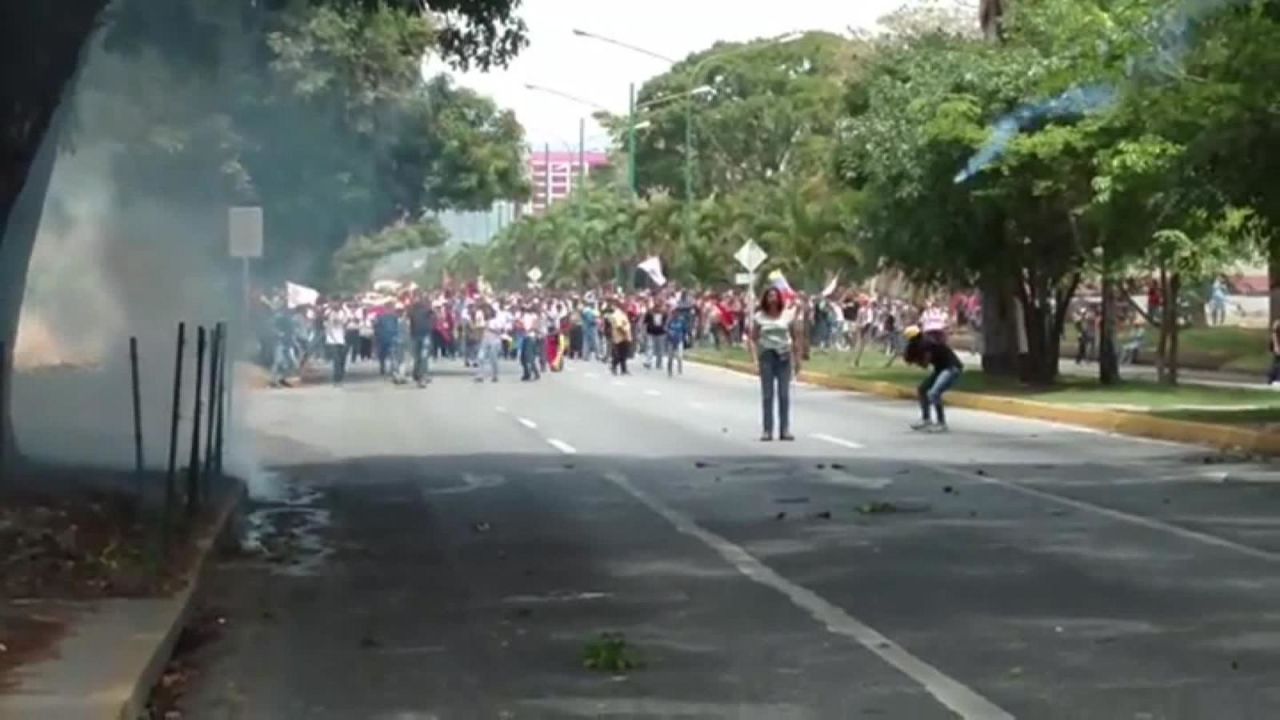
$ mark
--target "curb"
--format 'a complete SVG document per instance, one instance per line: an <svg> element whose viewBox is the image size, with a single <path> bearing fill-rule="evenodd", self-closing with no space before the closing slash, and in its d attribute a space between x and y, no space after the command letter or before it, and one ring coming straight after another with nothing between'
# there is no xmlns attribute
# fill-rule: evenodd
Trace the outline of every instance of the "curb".
<svg viewBox="0 0 1280 720"><path fill-rule="evenodd" d="M136 680L131 684L118 712L111 716L111 720L137 720L142 717L152 689L159 680L170 660L177 642L189 619L194 606L194 600L212 565L209 559L220 544L226 540L233 526L231 520L246 496L247 486L235 479L233 487L229 488L206 535L196 542L199 555L192 572L190 582L173 598L177 606L177 610L167 631L162 635Z"/></svg>
<svg viewBox="0 0 1280 720"><path fill-rule="evenodd" d="M1085 427L1104 432L1186 444L1209 446L1219 449L1269 455L1280 455L1280 433L1254 430L1214 424L1158 418L1128 412L1060 406L1026 400L960 391L947 392L947 403L952 406L985 411L1005 415ZM797 379L824 388L865 393L889 398L915 401L916 396L912 389L886 382L844 378L803 370ZM752 375L756 372L751 364L739 361L698 358L694 362Z"/></svg>

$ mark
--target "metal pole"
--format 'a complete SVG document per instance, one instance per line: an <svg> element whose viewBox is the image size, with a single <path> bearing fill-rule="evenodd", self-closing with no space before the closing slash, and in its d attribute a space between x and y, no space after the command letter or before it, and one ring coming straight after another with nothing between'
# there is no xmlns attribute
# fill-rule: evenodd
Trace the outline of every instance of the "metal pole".
<svg viewBox="0 0 1280 720"><path fill-rule="evenodd" d="M230 396L226 388L227 362L227 327L225 323L220 323L220 337L222 344L218 374L218 402L217 406L215 443L216 451L216 470L218 478L222 476L223 468L224 422L224 414L227 410Z"/></svg>
<svg viewBox="0 0 1280 720"><path fill-rule="evenodd" d="M551 205L551 158L550 143L544 144L544 212L549 212Z"/></svg>
<svg viewBox="0 0 1280 720"><path fill-rule="evenodd" d="M221 321L214 326L210 351L206 436L204 448L202 499L208 499L210 495L210 488L214 459L214 448L215 426L218 392L219 365L221 360L221 351L223 326Z"/></svg>
<svg viewBox="0 0 1280 720"><path fill-rule="evenodd" d="M162 556L167 556L171 532L171 520L173 508L176 498L176 471L178 432L180 419L182 374L185 337L185 323L179 323L178 328L174 377L171 422L165 492L164 515L162 519Z"/></svg>
<svg viewBox="0 0 1280 720"><path fill-rule="evenodd" d="M139 362L138 355L138 342L136 336L129 339L129 354L131 375L135 455L135 463L138 485L137 490L140 503L144 498L145 490L144 479L144 472L145 468L141 411Z"/></svg>
<svg viewBox="0 0 1280 720"><path fill-rule="evenodd" d="M585 141L585 134L586 118L580 118L579 123L579 141L578 164L578 186L581 192L585 194L586 188L585 184L586 178Z"/></svg>
<svg viewBox="0 0 1280 720"><path fill-rule="evenodd" d="M3 485L6 478L6 466L11 416L7 392L9 379L7 370L8 364L7 344L0 339L0 485Z"/></svg>
<svg viewBox="0 0 1280 720"><path fill-rule="evenodd" d="M633 195L638 195L637 174L636 141L636 107L635 86L634 82L629 85L628 157L629 186Z"/></svg>
<svg viewBox="0 0 1280 720"><path fill-rule="evenodd" d="M684 234L684 244L686 248L691 246L693 234L693 220L692 211L694 199L693 181L693 96L692 93L686 100L686 126L684 176L685 186L685 204L683 216Z"/></svg>
<svg viewBox="0 0 1280 720"><path fill-rule="evenodd" d="M194 402L186 494L186 513L189 519L194 517L199 508L200 444L200 437L202 413L202 396L204 373L204 362L206 350L206 330L204 326L199 326L197 332L197 347L195 363L196 377L195 383Z"/></svg>

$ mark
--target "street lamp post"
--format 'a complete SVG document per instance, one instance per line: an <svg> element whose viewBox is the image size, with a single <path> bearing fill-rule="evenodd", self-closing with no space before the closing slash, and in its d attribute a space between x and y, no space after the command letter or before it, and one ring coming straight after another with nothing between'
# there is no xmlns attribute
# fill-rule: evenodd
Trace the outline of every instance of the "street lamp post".
<svg viewBox="0 0 1280 720"><path fill-rule="evenodd" d="M686 246L691 243L693 235L692 207L694 198L693 97L703 88L712 89L706 86L692 87L699 79L699 75L706 62L726 56L786 43L803 36L803 32L793 31L769 39L762 43L740 46L704 55L689 71L690 90L681 95L686 98L684 171L685 199L683 214L683 236ZM580 29L574 29L573 34L606 43L673 64L679 62L669 57L618 40ZM631 108L628 137L631 188L636 191L635 162L635 90L633 82L630 88Z"/></svg>

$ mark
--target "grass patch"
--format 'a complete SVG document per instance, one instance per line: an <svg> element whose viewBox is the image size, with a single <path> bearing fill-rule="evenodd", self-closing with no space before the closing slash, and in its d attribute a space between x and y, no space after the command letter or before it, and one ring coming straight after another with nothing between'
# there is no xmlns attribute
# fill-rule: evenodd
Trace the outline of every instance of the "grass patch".
<svg viewBox="0 0 1280 720"><path fill-rule="evenodd" d="M988 376L976 368L967 368L954 388L958 391L1005 396L1053 404L1114 409L1176 419L1232 424L1263 424L1280 421L1280 393L1265 389L1232 388L1197 385L1168 386L1146 381L1127 381L1111 386L1103 386L1094 378L1078 376L1061 376L1058 383L1050 387L1030 386L1009 378ZM849 353L818 351L805 366L806 370L843 378L884 382L909 388L915 388L926 375L926 370L902 365L900 361L886 369L884 355L864 354L862 367L854 367ZM691 354L694 359L752 362L744 348L732 348L718 351L700 349Z"/></svg>
<svg viewBox="0 0 1280 720"><path fill-rule="evenodd" d="M587 669L601 672L616 673L626 672L641 667L640 661L636 658L633 650L628 644L623 634L615 632L604 632L585 645L583 653L583 666Z"/></svg>

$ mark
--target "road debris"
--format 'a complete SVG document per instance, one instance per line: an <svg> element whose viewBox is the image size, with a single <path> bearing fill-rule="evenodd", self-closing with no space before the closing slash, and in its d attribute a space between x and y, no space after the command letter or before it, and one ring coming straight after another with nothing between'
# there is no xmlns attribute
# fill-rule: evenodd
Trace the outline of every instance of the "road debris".
<svg viewBox="0 0 1280 720"><path fill-rule="evenodd" d="M625 635L619 632L602 632L599 637L587 642L583 651L583 667L589 670L612 673L623 673L643 666L632 647L628 645Z"/></svg>
<svg viewBox="0 0 1280 720"><path fill-rule="evenodd" d="M898 512L899 508L893 503L885 501L874 501L857 506L856 510L860 513L865 514L882 514Z"/></svg>

